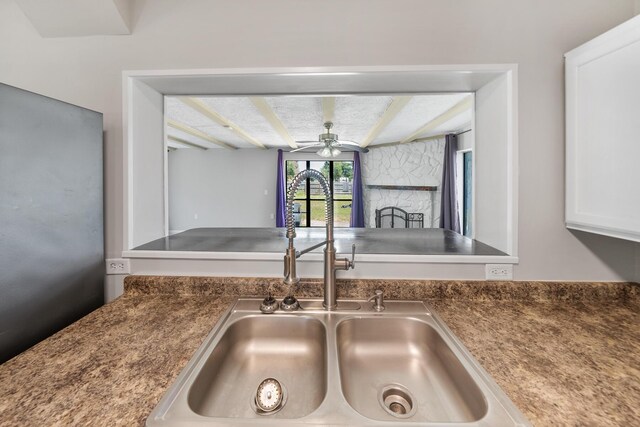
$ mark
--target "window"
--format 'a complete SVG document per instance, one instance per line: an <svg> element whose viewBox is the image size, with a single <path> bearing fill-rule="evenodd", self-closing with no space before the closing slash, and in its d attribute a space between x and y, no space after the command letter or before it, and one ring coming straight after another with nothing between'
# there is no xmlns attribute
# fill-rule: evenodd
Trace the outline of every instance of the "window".
<svg viewBox="0 0 640 427"><path fill-rule="evenodd" d="M470 237L472 236L472 158L473 155L471 151L463 152L463 204L462 227L463 235Z"/></svg>
<svg viewBox="0 0 640 427"><path fill-rule="evenodd" d="M286 163L287 189L290 183L299 172L306 169L314 169L322 173L329 183L334 202L334 227L350 227L353 183L353 161L321 161L299 160L288 160ZM325 227L325 196L319 183L315 180L307 179L305 183L299 186L294 199L294 219L296 227Z"/></svg>
<svg viewBox="0 0 640 427"><path fill-rule="evenodd" d="M462 150L457 152L456 163L456 194L461 233L465 236L473 238L473 202L472 198L473 190L473 152L470 150Z"/></svg>

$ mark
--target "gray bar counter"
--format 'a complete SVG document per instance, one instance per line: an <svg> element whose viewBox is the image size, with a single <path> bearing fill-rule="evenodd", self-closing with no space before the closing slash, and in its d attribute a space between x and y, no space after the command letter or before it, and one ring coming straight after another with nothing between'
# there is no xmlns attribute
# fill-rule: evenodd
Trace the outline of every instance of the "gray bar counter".
<svg viewBox="0 0 640 427"><path fill-rule="evenodd" d="M357 244L357 254L402 254L425 255L459 255L508 256L505 253L478 241L448 230L433 228L417 229L335 228L336 249L341 253L350 253L352 243ZM196 228L155 240L135 248L134 250L165 251L245 252L284 252L287 244L286 228ZM299 250L321 242L325 239L325 228L297 228L295 246ZM321 247L315 252L322 252Z"/></svg>

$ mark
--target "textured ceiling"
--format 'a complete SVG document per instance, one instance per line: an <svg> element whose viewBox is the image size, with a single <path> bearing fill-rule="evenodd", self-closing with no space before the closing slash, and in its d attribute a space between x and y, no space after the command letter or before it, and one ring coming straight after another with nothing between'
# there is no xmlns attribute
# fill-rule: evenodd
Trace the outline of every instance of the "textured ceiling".
<svg viewBox="0 0 640 427"><path fill-rule="evenodd" d="M287 145L269 123L261 114L248 97L209 97L207 98L199 98L207 105L224 117L246 131L267 146L285 146ZM239 147L252 147L253 145L243 140L237 144L233 144Z"/></svg>
<svg viewBox="0 0 640 427"><path fill-rule="evenodd" d="M382 116L392 101L392 97L388 96L350 96L346 97L337 97L335 103L335 113L333 121L334 125L334 132L338 133L341 139L358 142L364 139L380 117Z"/></svg>
<svg viewBox="0 0 640 427"><path fill-rule="evenodd" d="M265 99L277 117L281 120L294 140L317 140L317 136L322 130L323 116L321 102L321 97L284 96L278 97L266 97Z"/></svg>
<svg viewBox="0 0 640 427"><path fill-rule="evenodd" d="M165 97L165 115L170 124L176 122L194 130L197 135L200 131L214 139L239 148L257 148L250 138L268 147L290 148L283 131L296 141L317 141L318 136L323 130L323 118L328 114L334 124L332 132L338 134L341 140L362 141L383 117L394 100L393 96L375 96L355 95L350 96L324 97L334 101L324 103L327 110L323 108L323 96L276 96L261 98L271 117L265 117L265 108L259 109L253 99L246 97L193 97L211 113L217 116L217 121L186 103L180 97ZM469 93L414 95L406 104L386 125L369 146L400 141L414 133L470 96ZM417 134L415 138L463 130L467 128L473 116L470 107L437 124L429 127L427 131ZM198 136L167 126L167 135L209 148L221 147ZM175 148L182 148L186 146L169 140L169 145ZM280 131L274 127L274 121L282 125Z"/></svg>
<svg viewBox="0 0 640 427"><path fill-rule="evenodd" d="M469 95L467 94L445 94L440 95L414 96L395 118L375 140L370 144L387 143L403 140L403 139L448 110Z"/></svg>

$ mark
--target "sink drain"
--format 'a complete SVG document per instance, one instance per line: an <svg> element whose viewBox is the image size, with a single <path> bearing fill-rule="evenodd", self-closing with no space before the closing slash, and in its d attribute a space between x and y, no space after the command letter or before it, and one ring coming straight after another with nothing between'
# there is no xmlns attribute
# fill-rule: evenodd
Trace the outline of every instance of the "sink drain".
<svg viewBox="0 0 640 427"><path fill-rule="evenodd" d="M286 388L280 382L273 378L267 378L260 383L256 393L251 400L251 408L259 415L269 415L274 414L281 410L284 406L286 404L287 394Z"/></svg>
<svg viewBox="0 0 640 427"><path fill-rule="evenodd" d="M414 400L407 388L398 384L390 384L381 389L378 398L380 404L387 413L397 418L408 418L414 415L416 411L416 407L414 405Z"/></svg>

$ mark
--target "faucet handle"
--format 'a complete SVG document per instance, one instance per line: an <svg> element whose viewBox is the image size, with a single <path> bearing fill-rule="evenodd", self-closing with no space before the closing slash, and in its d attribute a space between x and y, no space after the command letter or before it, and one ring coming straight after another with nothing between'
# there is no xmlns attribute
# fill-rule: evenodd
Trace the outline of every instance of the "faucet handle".
<svg viewBox="0 0 640 427"><path fill-rule="evenodd" d="M352 254L351 259L345 258L339 258L341 259L334 258L335 265L333 266L334 270L345 270L353 269L355 266L355 258L356 246L354 243L352 246Z"/></svg>
<svg viewBox="0 0 640 427"><path fill-rule="evenodd" d="M355 267L355 261L356 247L356 243L352 244L352 254L351 259L352 260L348 261L348 268L346 269L354 269Z"/></svg>

